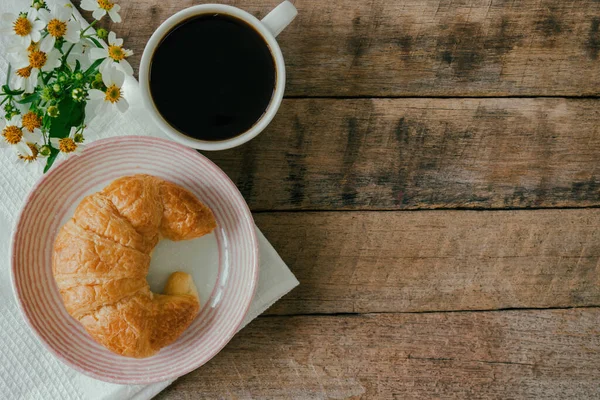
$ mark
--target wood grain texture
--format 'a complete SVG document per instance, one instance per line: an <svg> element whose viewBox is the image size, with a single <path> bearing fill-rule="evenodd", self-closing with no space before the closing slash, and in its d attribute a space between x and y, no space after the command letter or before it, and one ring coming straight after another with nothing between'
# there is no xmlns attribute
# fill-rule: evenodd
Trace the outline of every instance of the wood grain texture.
<svg viewBox="0 0 600 400"><path fill-rule="evenodd" d="M490 310L508 308L538 308L600 305L600 210L511 211L482 212L468 211L315 213L268 213L255 215L256 223L302 283L267 312L273 314L404 312L467 310Z"/></svg>
<svg viewBox="0 0 600 400"><path fill-rule="evenodd" d="M285 101L278 115L268 129L248 144L232 150L206 154L236 182L252 210L356 210L462 208L524 208L600 206L600 100L532 99L290 99Z"/></svg>
<svg viewBox="0 0 600 400"><path fill-rule="evenodd" d="M375 99L287 99L269 129L247 145L229 151L207 154L236 182L255 214L256 222L300 280L301 285L241 332L212 362L177 381L157 398L162 399L233 398L237 399L420 398L598 398L600 391L600 216L600 210L374 212L369 210L397 210L600 207L600 117L597 99L382 99L388 97L599 96L600 90L600 2L592 0L543 0L532 2L515 0L352 0L340 1L294 0L300 16L279 38L288 69L287 97L379 97ZM111 26L136 53L131 63L137 68L145 43L157 26L172 13L201 2L194 0L122 0L123 19L130 23ZM279 0L223 0L263 17ZM474 311L513 308L556 308L593 307L561 310ZM358 212L276 212L272 211L351 210ZM292 315L350 313L355 315Z"/></svg>
<svg viewBox="0 0 600 400"><path fill-rule="evenodd" d="M506 399L534 398L538 399L597 398L600 391L600 309L574 309L573 310L372 315L329 317L259 318L238 334L224 350L205 366L180 379L158 396L159 400L210 399L344 399L348 398L385 399L473 398Z"/></svg>
<svg viewBox="0 0 600 400"><path fill-rule="evenodd" d="M371 0L322 1L318 0L294 0L300 16L279 38L288 66L287 94L293 96L441 96L567 95L572 96L600 94L600 3L593 0L544 0L535 2L506 0ZM135 52L132 64L137 68L146 41L160 23L177 11L202 2L189 0L128 0L121 3L125 23L112 27ZM238 6L261 18L280 0L224 0L223 3Z"/></svg>

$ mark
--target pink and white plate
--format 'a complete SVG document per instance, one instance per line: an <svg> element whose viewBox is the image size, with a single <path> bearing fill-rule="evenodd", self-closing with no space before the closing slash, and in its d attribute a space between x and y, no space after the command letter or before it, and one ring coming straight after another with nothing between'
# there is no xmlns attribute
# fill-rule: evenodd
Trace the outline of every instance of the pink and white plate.
<svg viewBox="0 0 600 400"><path fill-rule="evenodd" d="M253 219L243 198L233 183L217 166L194 150L165 139L130 136L96 141L89 145L81 156L71 158L54 169L40 180L29 195L16 225L11 250L11 272L16 298L26 321L44 345L58 358L78 371L101 380L124 384L143 384L174 379L203 365L220 351L238 330L251 304L258 278L258 244ZM75 320L66 312L53 278L51 262L54 239L59 229L71 216L75 207L83 197L99 190L118 177L144 172L161 177L187 188L212 209L219 225L213 234L187 242L162 241L154 251L148 279L153 290L160 292L169 274L176 270L182 270L192 274L201 296L202 308L197 318L177 341L149 359L134 359L113 354L95 342Z"/></svg>

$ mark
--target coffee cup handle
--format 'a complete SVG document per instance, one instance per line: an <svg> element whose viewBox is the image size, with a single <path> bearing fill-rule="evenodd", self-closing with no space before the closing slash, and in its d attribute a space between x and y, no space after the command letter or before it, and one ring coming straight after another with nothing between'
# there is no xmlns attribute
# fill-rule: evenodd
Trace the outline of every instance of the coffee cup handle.
<svg viewBox="0 0 600 400"><path fill-rule="evenodd" d="M262 22L272 34L276 37L293 21L296 16L297 16L298 12L294 5L289 1L284 1L274 9L266 16L262 20Z"/></svg>

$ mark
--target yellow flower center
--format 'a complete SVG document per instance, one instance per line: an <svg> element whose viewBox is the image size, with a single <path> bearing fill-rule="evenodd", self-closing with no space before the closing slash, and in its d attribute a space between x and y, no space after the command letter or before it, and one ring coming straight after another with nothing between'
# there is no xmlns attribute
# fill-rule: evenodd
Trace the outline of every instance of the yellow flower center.
<svg viewBox="0 0 600 400"><path fill-rule="evenodd" d="M119 101L122 97L121 89L117 86L113 84L113 85L109 86L106 91L106 95L105 100L110 102L114 104L115 103Z"/></svg>
<svg viewBox="0 0 600 400"><path fill-rule="evenodd" d="M31 32L32 28L31 22L24 16L19 16L15 21L13 25L13 29L16 35L21 36L25 36L27 35Z"/></svg>
<svg viewBox="0 0 600 400"><path fill-rule="evenodd" d="M35 51L36 47L37 46L33 43L31 43L27 48L28 53L32 53L31 52Z"/></svg>
<svg viewBox="0 0 600 400"><path fill-rule="evenodd" d="M64 22L57 19L53 19L48 23L47 27L48 33L56 38L60 38L64 36L66 34L67 28L67 24Z"/></svg>
<svg viewBox="0 0 600 400"><path fill-rule="evenodd" d="M30 67L39 69L43 67L46 63L47 59L47 56L44 52L37 50L30 52L29 57L28 56Z"/></svg>
<svg viewBox="0 0 600 400"><path fill-rule="evenodd" d="M32 132L36 129L41 127L42 121L42 119L35 113L30 111L23 115L22 120L23 127L25 127L28 131Z"/></svg>
<svg viewBox="0 0 600 400"><path fill-rule="evenodd" d="M109 11L114 7L114 3L108 0L98 0L98 6L102 9Z"/></svg>
<svg viewBox="0 0 600 400"><path fill-rule="evenodd" d="M108 54L111 59L118 62L124 59L125 59L126 56L122 46L111 45L108 49Z"/></svg>
<svg viewBox="0 0 600 400"><path fill-rule="evenodd" d="M69 153L74 152L77 148L77 146L73 139L69 138L64 138L59 140L59 150L64 153Z"/></svg>
<svg viewBox="0 0 600 400"><path fill-rule="evenodd" d="M26 143L27 145L30 149L32 153L32 155L23 155L19 154L18 158L26 162L32 162L36 160L38 156L39 152L37 147L35 144L31 143Z"/></svg>
<svg viewBox="0 0 600 400"><path fill-rule="evenodd" d="M31 75L32 67L30 66L28 66L17 70L16 73L19 77L25 78L29 78Z"/></svg>
<svg viewBox="0 0 600 400"><path fill-rule="evenodd" d="M12 145L18 144L21 140L23 136L23 132L22 132L21 128L11 125L4 128L2 135L5 138L6 142Z"/></svg>

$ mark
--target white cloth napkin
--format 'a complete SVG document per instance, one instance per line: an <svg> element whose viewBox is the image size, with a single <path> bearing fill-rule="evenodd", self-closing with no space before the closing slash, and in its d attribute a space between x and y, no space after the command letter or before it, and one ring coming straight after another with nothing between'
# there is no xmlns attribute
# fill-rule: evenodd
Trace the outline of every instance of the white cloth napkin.
<svg viewBox="0 0 600 400"><path fill-rule="evenodd" d="M142 400L150 399L170 384L170 381L147 385L118 385L99 381L78 373L54 358L40 343L25 323L17 307L10 281L9 249L12 231L16 218L26 196L40 175L31 168L15 164L3 150L0 154L0 399L48 399L123 400L127 399ZM256 294L243 326L263 312L299 283L261 232L257 228L260 245L260 277ZM162 136L161 132L149 122L144 113L139 96L137 82L131 78L123 89L132 107L124 115L117 112L100 117L91 124L89 139L95 139L133 134ZM31 4L29 0L0 0L0 14L7 12L17 13ZM7 43L6 38L0 38L0 82L5 82L8 65L6 53ZM124 21L133 24L137 21Z"/></svg>

